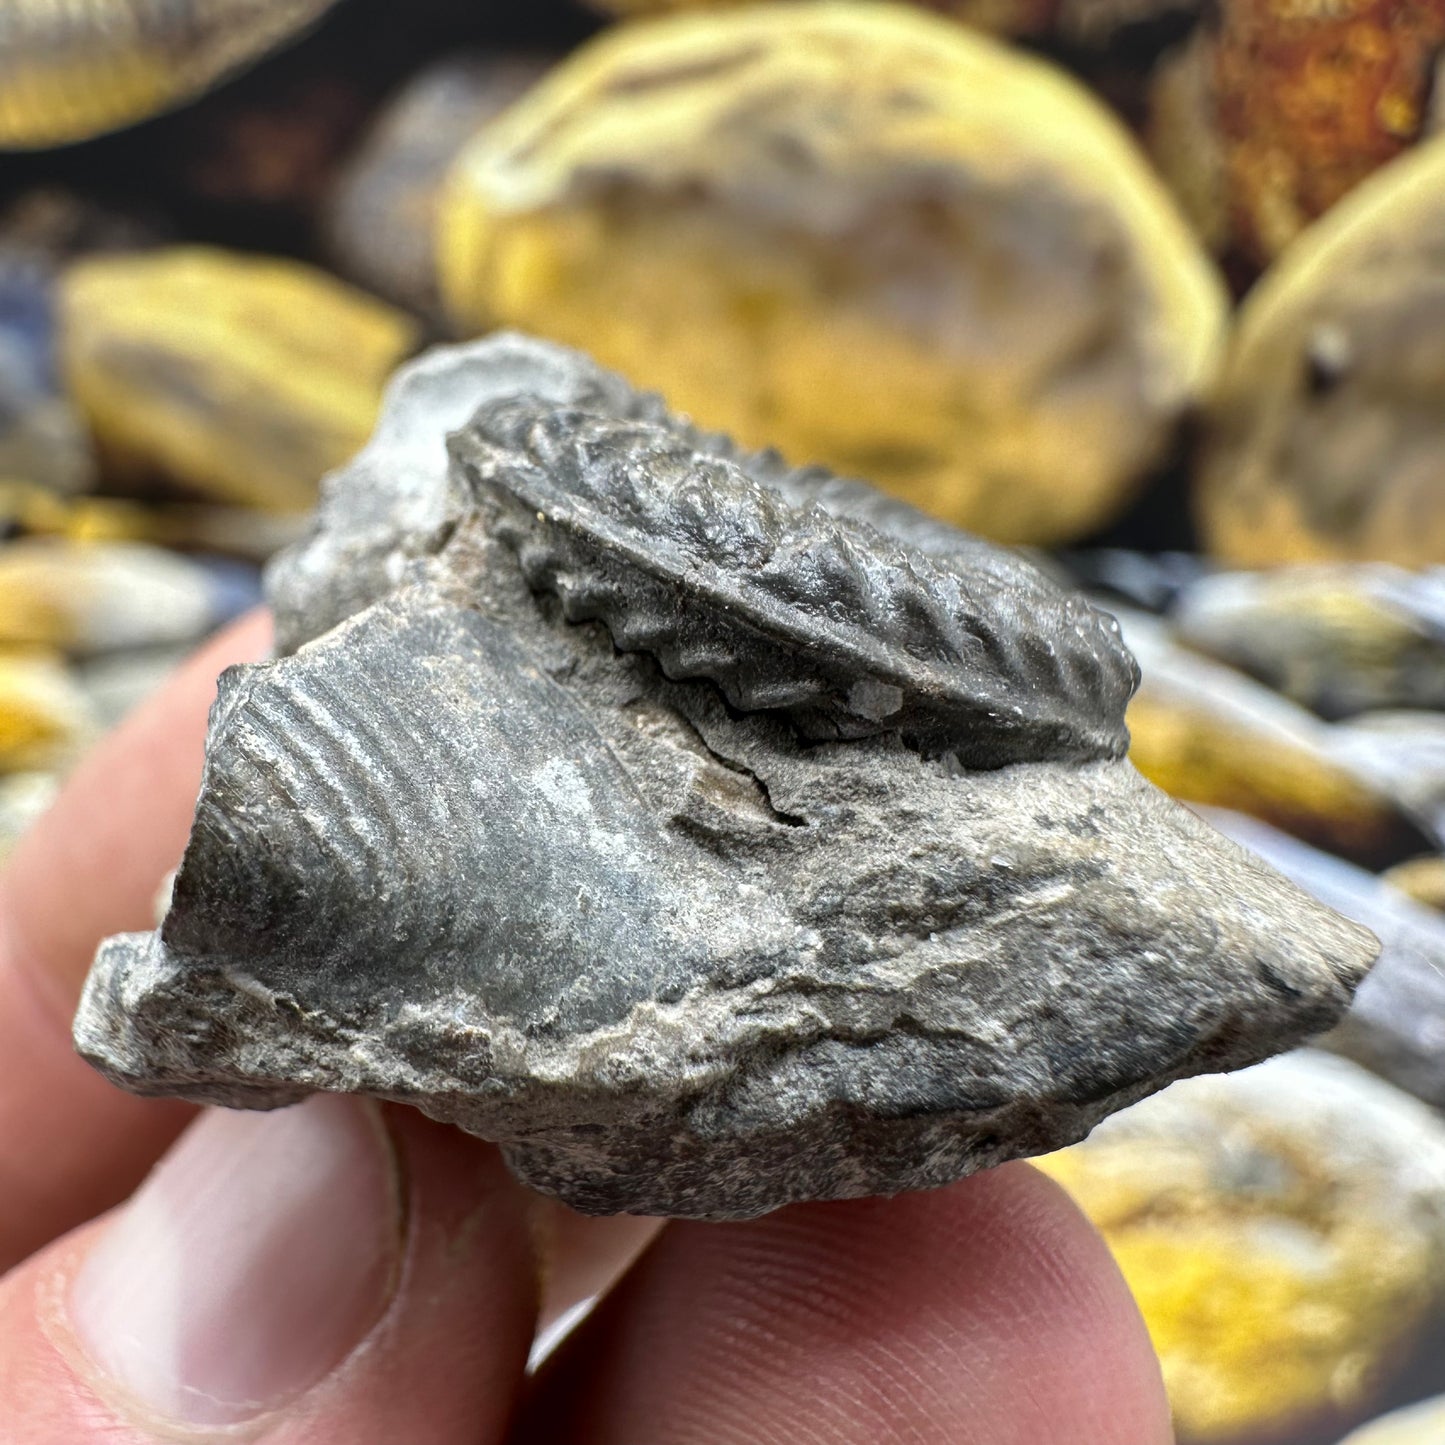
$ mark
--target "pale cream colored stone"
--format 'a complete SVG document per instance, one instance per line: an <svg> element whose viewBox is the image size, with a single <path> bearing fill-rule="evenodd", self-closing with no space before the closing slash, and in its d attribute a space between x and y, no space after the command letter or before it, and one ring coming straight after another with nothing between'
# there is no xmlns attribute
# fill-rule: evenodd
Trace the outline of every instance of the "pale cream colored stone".
<svg viewBox="0 0 1445 1445"><path fill-rule="evenodd" d="M1341 1445L1440 1445L1445 1439L1445 1396L1394 1412L1352 1433Z"/></svg>
<svg viewBox="0 0 1445 1445"><path fill-rule="evenodd" d="M1439 340L1445 324L1445 136L1428 141L1379 170L1301 235L1252 291L1242 306L1207 423L1207 442L1197 478L1196 509L1209 551L1235 564L1253 567L1300 561L1379 560L1416 568L1445 562L1445 352Z"/></svg>

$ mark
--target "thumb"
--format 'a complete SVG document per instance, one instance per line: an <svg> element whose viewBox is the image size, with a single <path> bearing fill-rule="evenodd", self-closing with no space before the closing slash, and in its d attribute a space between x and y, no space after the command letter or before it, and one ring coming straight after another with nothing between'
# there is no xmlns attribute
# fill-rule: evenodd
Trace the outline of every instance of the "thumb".
<svg viewBox="0 0 1445 1445"><path fill-rule="evenodd" d="M490 1147L405 1111L335 1096L319 1096L270 1115L210 1111L190 1127L126 1206L65 1237L0 1281L0 1411L15 1445L136 1445L246 1425L245 1438L271 1445L463 1445L500 1441L521 1385L534 1320L536 1276L521 1193Z"/></svg>

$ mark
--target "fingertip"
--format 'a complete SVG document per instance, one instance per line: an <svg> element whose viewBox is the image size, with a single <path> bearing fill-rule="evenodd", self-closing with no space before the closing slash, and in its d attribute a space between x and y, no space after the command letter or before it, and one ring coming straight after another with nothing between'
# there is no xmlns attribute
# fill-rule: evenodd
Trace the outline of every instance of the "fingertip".
<svg viewBox="0 0 1445 1445"><path fill-rule="evenodd" d="M377 1181L364 1124L377 1110L352 1099L323 1096L275 1115L205 1114L133 1201L56 1242L0 1282L0 1413L7 1445L155 1445L162 1440L212 1438L211 1425L260 1445L395 1445L501 1445L514 1410L535 1320L537 1267L530 1250L524 1198L493 1148L400 1108L384 1110L399 1194L382 1190L375 1221L367 1222L364 1195ZM372 1222L386 1235L401 1227L396 1266L379 1275L369 1244ZM238 1178L205 1186L206 1171L252 1168L262 1177L233 1197ZM356 1217L337 1222L337 1239L325 1239L329 1211L345 1207ZM346 1342L336 1363L318 1328ZM346 1284L354 1254L357 1289ZM384 1286L379 1316L372 1286ZM348 1205L336 1192L361 1193Z"/></svg>
<svg viewBox="0 0 1445 1445"><path fill-rule="evenodd" d="M1112 1445L1171 1445L1175 1438L1159 1360L1128 1284L1099 1232L1060 1184L1022 1161L984 1174L951 1225L962 1232L978 1223L971 1252L984 1279L990 1254L998 1261L989 1307L991 1331L1006 1339L1021 1372L1039 1369L1037 1417L1087 1421L1093 1432L1067 1438Z"/></svg>
<svg viewBox="0 0 1445 1445"><path fill-rule="evenodd" d="M63 1282L82 1259L104 1225L95 1221L61 1238L0 1279L0 1419L5 1420L7 1445L83 1445L86 1440L106 1438L101 1432L109 1427L113 1445L132 1445L114 1436L114 1418L101 1404L56 1337L63 1337Z"/></svg>
<svg viewBox="0 0 1445 1445"><path fill-rule="evenodd" d="M1070 1445L1165 1445L1173 1439L1159 1369L1137 1310L1103 1242L1061 1189L1025 1165L1010 1165L941 1190L875 1200L797 1206L746 1224L672 1226L579 1334L535 1403L527 1440L728 1445L777 1445L827 1440L832 1445L976 1441L980 1445L1032 1445L1066 1438Z"/></svg>
<svg viewBox="0 0 1445 1445"><path fill-rule="evenodd" d="M936 1403L941 1414L962 1399L982 1441L1046 1441L1061 1419L1069 1421L1069 1445L1167 1445L1173 1438L1159 1364L1136 1304L1104 1241L1063 1188L1022 1161L990 1170L947 1187L886 1199L807 1205L781 1213L769 1244L838 1302L855 1301L849 1316L820 1320L822 1330L837 1329L839 1353L863 1349L882 1335L903 1343L921 1363L934 1362L944 1373ZM947 1383L948 1360L958 1362L953 1389Z"/></svg>

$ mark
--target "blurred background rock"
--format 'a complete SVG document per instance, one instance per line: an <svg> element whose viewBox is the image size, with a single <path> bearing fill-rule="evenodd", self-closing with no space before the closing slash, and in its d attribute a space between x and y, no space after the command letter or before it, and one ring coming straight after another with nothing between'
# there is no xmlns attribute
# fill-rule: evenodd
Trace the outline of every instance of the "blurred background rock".
<svg viewBox="0 0 1445 1445"><path fill-rule="evenodd" d="M431 341L513 324L583 347L711 426L864 476L955 522L1018 546L1119 614L1145 674L1129 718L1140 770L1381 938L1385 952L1345 1024L1315 1049L1231 1078L1191 1081L1112 1120L1084 1144L1044 1162L1102 1227L1134 1288L1163 1359L1183 1440L1228 1445L1338 1445L1440 1445L1445 1384L1445 407L1445 139L1437 137L1445 0L932 0L889 5L681 0L408 0L216 0L13 0L0 44L0 856L47 805L77 757L207 633L258 601L264 561L301 532L324 475L366 440L390 370Z"/></svg>

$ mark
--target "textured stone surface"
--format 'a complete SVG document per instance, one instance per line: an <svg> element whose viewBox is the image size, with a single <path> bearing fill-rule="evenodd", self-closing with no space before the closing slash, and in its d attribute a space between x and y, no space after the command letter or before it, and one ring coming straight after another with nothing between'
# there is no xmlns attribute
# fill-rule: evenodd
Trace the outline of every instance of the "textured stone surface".
<svg viewBox="0 0 1445 1445"><path fill-rule="evenodd" d="M1433 1112L1346 1061L1306 1049L1224 1078L1187 1080L1104 1122L1085 1143L1039 1163L1068 1189L1102 1230L1135 1294L1160 1356L1181 1440L1235 1442L1290 1439L1309 1422L1319 1428L1368 1402L1445 1290L1445 1126Z"/></svg>
<svg viewBox="0 0 1445 1445"><path fill-rule="evenodd" d="M1306 231L1251 292L1242 308L1211 408L1195 503L1206 544L1216 555L1248 568L1292 561L1375 560L1416 568L1437 565L1445 554L1445 356L1438 344L1445 306L1445 138L1435 138L1382 168Z"/></svg>
<svg viewBox="0 0 1445 1445"><path fill-rule="evenodd" d="M75 1028L82 1052L127 1087L258 1108L337 1088L403 1099L501 1143L518 1176L584 1210L744 1217L795 1200L918 1188L1077 1138L1103 1115L1180 1075L1247 1063L1334 1021L1375 950L1370 937L1313 903L1148 785L1123 758L1122 714L1136 674L1112 622L1016 558L820 470L796 472L698 433L571 352L506 337L424 358L399 378L372 447L328 482L316 531L272 576L283 658L225 674L192 838L159 932L112 939L98 957Z"/></svg>
<svg viewBox="0 0 1445 1445"><path fill-rule="evenodd" d="M189 246L76 262L63 277L61 353L66 382L95 434L111 477L130 483L164 480L210 499L297 512L313 504L321 475L353 454L374 424L385 378L418 343L419 328L398 310L301 263Z"/></svg>
<svg viewBox="0 0 1445 1445"><path fill-rule="evenodd" d="M864 477L918 506L1001 541L1050 542L1084 535L1121 511L1212 377L1226 311L1221 283L1129 136L1103 106L1061 71L959 25L900 6L822 3L744 8L621 26L583 47L464 150L453 169L439 216L442 293L458 325L469 333L508 324L586 348L637 383L658 388L674 407L753 445Z"/></svg>
<svg viewBox="0 0 1445 1445"><path fill-rule="evenodd" d="M1258 573L1227 573L1204 577L1184 588L1169 611L1172 629L1188 645L1237 666L1324 717L1337 718L1388 708L1445 709L1445 568L1416 573L1381 565L1325 565L1280 568Z"/></svg>
<svg viewBox="0 0 1445 1445"><path fill-rule="evenodd" d="M186 99L296 33L329 9L336 0L187 0L159 5L137 0L11 0L0 35L0 148L55 146L130 123Z"/></svg>
<svg viewBox="0 0 1445 1445"><path fill-rule="evenodd" d="M1415 809L1408 807L1375 765L1354 758L1335 728L1237 671L1174 643L1164 625L1154 618L1120 610L1128 644L1140 660L1144 679L1128 711L1133 761L1146 778L1180 799L1248 812L1335 852L1376 865L1394 862L1430 847L1431 838Z"/></svg>

